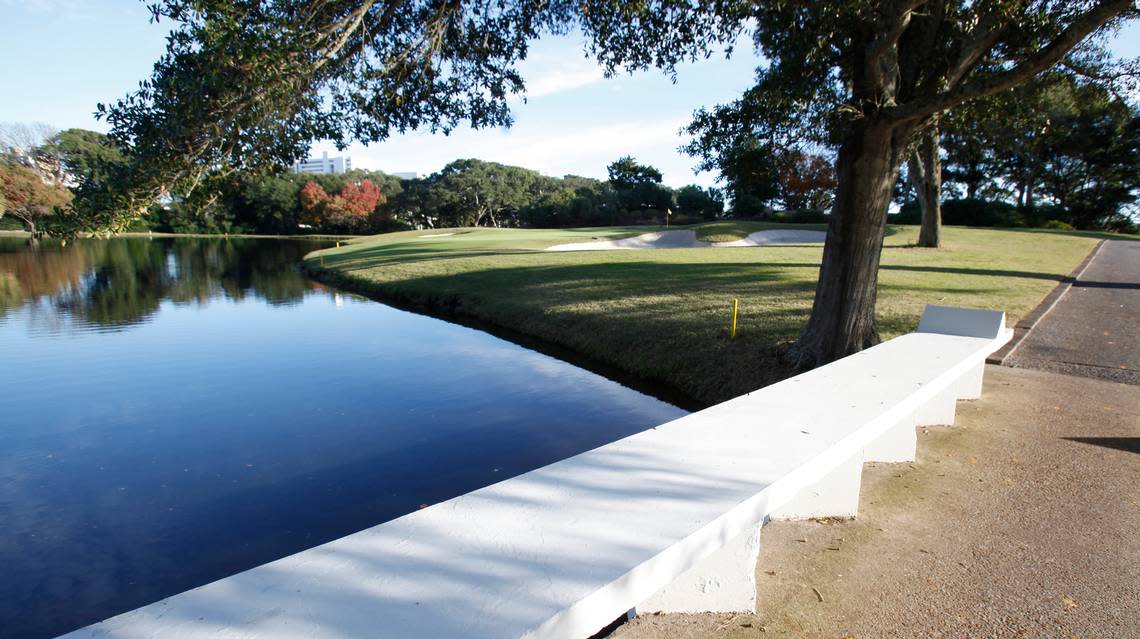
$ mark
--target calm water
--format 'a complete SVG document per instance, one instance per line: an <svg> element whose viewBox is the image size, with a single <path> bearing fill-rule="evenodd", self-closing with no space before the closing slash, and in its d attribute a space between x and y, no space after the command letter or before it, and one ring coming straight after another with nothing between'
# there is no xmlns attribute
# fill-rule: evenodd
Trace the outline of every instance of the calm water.
<svg viewBox="0 0 1140 639"><path fill-rule="evenodd" d="M287 240L119 239L29 251L20 240L0 238L0 534L0 637L49 637L367 527L675 418L683 411L585 370L472 329L409 313L322 287L299 275L295 265L315 244Z"/></svg>

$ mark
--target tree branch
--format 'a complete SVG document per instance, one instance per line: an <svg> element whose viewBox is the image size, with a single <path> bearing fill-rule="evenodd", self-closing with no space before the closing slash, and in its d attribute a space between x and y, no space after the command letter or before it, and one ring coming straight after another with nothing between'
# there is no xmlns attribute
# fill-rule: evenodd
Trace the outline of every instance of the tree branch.
<svg viewBox="0 0 1140 639"><path fill-rule="evenodd" d="M884 115L892 120L901 121L920 119L949 109L968 100L994 94L1021 84L1061 61L1065 55L1086 37L1132 6L1134 0L1104 0L1077 18L1046 46L1011 69L982 77L927 98L918 100L906 105L886 109Z"/></svg>
<svg viewBox="0 0 1140 639"><path fill-rule="evenodd" d="M891 66L897 73L897 54L890 59L883 59L887 54L895 51L899 40L910 24L911 16L914 9L927 0L907 0L898 3L892 12L886 25L886 31L873 41L869 45L865 61L865 74L874 88L877 100L883 99L882 91L887 84L886 74Z"/></svg>
<svg viewBox="0 0 1140 639"><path fill-rule="evenodd" d="M1008 25L1008 21L996 10L982 17L976 27L971 31L969 39L962 49L958 58L948 71L946 88L954 88L985 53L991 49Z"/></svg>
<svg viewBox="0 0 1140 639"><path fill-rule="evenodd" d="M1077 75L1092 80L1111 82L1127 78L1140 78L1140 68L1116 67L1118 70L1111 71L1090 67L1079 63L1069 58L1066 58L1060 63L1065 67Z"/></svg>
<svg viewBox="0 0 1140 639"><path fill-rule="evenodd" d="M324 32L321 36L333 35L340 30L340 36L321 51L318 61L313 67L314 71L318 70L333 58L345 45L350 37L361 25L365 17L375 3L375 0L368 0L339 22L334 24ZM396 9L404 3L400 2L389 2L385 12L385 17L381 22L387 22Z"/></svg>

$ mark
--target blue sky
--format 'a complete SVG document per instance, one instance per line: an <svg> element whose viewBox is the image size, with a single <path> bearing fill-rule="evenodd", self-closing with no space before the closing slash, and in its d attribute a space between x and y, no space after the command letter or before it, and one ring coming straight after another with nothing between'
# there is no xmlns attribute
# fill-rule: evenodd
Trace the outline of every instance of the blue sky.
<svg viewBox="0 0 1140 639"><path fill-rule="evenodd" d="M575 174L604 178L606 163L628 153L661 169L666 183L676 186L688 183L713 184L714 174L693 175L693 160L676 150L686 139L678 132L696 109L732 100L749 85L757 60L745 46L731 59L716 58L680 68L676 83L656 72L604 79L600 70L582 55L580 43L570 37L537 42L523 68L528 87L528 100L514 102L515 125L509 130L460 130L449 136L414 133L369 146L354 146L347 151L356 166L390 172L407 171L429 174L455 158L473 157L523 166L551 175ZM92 117L96 103L114 101L138 85L164 48L165 25L150 24L145 5L137 0L0 0L0 97L0 122L45 122L59 129L78 127L105 130L105 125ZM1134 22L1114 39L1114 48L1120 56L1140 56L1140 24ZM317 144L313 151L336 150Z"/></svg>

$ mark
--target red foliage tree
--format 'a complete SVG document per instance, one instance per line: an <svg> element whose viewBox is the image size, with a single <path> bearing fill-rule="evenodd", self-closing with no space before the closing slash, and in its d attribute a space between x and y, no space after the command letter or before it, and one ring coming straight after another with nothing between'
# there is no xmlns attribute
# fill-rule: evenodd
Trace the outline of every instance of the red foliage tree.
<svg viewBox="0 0 1140 639"><path fill-rule="evenodd" d="M20 219L34 236L38 235L37 223L58 214L69 205L72 199L72 192L60 183L46 181L41 175L32 169L12 162L0 162L0 216L8 213Z"/></svg>
<svg viewBox="0 0 1140 639"><path fill-rule="evenodd" d="M369 180L365 179L358 184L348 183L341 189L339 196L344 202L344 208L349 212L355 215L366 217L371 214L382 200L382 194L379 188Z"/></svg>
<svg viewBox="0 0 1140 639"><path fill-rule="evenodd" d="M313 181L309 181L303 186L298 195L301 208L305 215L306 221L311 221L319 223L322 209L324 205L329 199L329 197L325 190L317 183Z"/></svg>
<svg viewBox="0 0 1140 639"><path fill-rule="evenodd" d="M805 153L798 150L792 150L782 154L777 160L782 200L786 209L793 210L811 209L822 210L829 208L837 182L835 171L831 163L823 156Z"/></svg>
<svg viewBox="0 0 1140 639"><path fill-rule="evenodd" d="M369 217L384 198L379 188L370 180L366 179L358 183L346 183L337 195L331 196L316 182L310 181L301 190L299 194L300 205L304 213L301 220L307 224L327 230L354 232L364 229L367 225Z"/></svg>

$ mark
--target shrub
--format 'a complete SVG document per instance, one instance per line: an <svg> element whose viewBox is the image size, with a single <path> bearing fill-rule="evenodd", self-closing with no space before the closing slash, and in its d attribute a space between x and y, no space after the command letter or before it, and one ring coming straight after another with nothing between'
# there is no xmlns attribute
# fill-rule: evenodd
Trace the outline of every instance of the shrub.
<svg viewBox="0 0 1140 639"><path fill-rule="evenodd" d="M1052 219L1045 222L1042 226L1042 228L1054 230L1072 230L1075 228L1070 224L1060 220Z"/></svg>
<svg viewBox="0 0 1140 639"><path fill-rule="evenodd" d="M948 225L986 227L1022 227L1026 225L1026 219L1016 207L1005 202L976 199L950 199L942 202L942 223ZM921 220L921 210L917 202L912 200L901 207L899 212L890 217L891 223L904 224L919 224Z"/></svg>
<svg viewBox="0 0 1140 639"><path fill-rule="evenodd" d="M956 199L944 201L942 207L942 218L944 224L966 226L991 227L1014 227L1025 226L1025 219L1015 206L1004 202L975 199Z"/></svg>
<svg viewBox="0 0 1140 639"><path fill-rule="evenodd" d="M921 224L921 210L917 200L910 200L901 206L898 212L889 216L889 222L897 224Z"/></svg>
<svg viewBox="0 0 1140 639"><path fill-rule="evenodd" d="M1071 224L1071 219L1069 213L1062 207L1052 204L1037 204L1039 205L1028 207L1023 207L1019 209L1024 219L1027 226L1034 227L1043 227L1048 222L1052 220L1065 222Z"/></svg>
<svg viewBox="0 0 1140 639"><path fill-rule="evenodd" d="M1137 235L1140 231L1140 227L1133 218L1119 212L1118 214L1109 219L1105 226L1105 230L1119 233Z"/></svg>
<svg viewBox="0 0 1140 639"><path fill-rule="evenodd" d="M817 224L828 223L828 214L821 210L811 209L803 209L801 210L793 210L783 211L771 214L767 219L778 222L798 224Z"/></svg>

